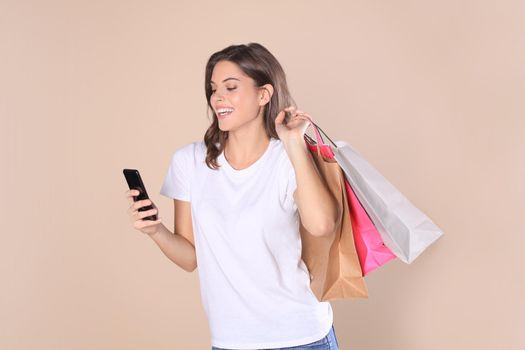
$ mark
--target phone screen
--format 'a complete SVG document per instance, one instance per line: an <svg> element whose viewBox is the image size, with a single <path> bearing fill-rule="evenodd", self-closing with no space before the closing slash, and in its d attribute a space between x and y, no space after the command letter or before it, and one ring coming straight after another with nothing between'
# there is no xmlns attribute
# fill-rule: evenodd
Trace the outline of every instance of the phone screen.
<svg viewBox="0 0 525 350"><path fill-rule="evenodd" d="M129 189L134 189L139 191L139 195L133 197L135 202L141 200L145 199L149 199L147 192L141 177L139 171L135 169L123 169L123 172L129 187ZM155 208L151 204L138 209L140 211L145 211ZM157 220L157 215L153 213L153 215L143 218L143 220Z"/></svg>

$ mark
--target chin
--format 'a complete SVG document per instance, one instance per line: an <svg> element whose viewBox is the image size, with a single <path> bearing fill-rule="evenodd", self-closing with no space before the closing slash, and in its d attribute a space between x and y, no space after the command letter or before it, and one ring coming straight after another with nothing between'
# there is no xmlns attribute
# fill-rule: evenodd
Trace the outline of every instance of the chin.
<svg viewBox="0 0 525 350"><path fill-rule="evenodd" d="M225 127L223 124L222 126L220 122L218 125L219 129L220 130L224 132L229 131L230 131L230 128Z"/></svg>

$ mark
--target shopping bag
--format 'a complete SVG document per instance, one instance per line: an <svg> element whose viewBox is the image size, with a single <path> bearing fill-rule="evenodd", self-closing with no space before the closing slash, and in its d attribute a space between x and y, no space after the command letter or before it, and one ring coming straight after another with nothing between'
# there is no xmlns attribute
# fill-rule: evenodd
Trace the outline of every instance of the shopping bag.
<svg viewBox="0 0 525 350"><path fill-rule="evenodd" d="M344 182L348 201L355 246L362 270L363 276L365 276L372 271L396 258L396 257L384 243L379 233L368 215L357 198L348 180L345 175ZM331 148L322 145L323 155L330 159L334 159L334 154ZM315 141L306 135L307 141L311 144L315 144ZM321 134L320 136L321 142L325 144Z"/></svg>
<svg viewBox="0 0 525 350"><path fill-rule="evenodd" d="M356 196L347 179L345 178L346 191L349 203L351 220L356 248L364 276L381 266L396 258L396 256L384 243L379 233L368 215Z"/></svg>
<svg viewBox="0 0 525 350"><path fill-rule="evenodd" d="M302 258L310 273L310 287L319 301L342 299L368 298L368 291L363 276L359 260L355 246L344 181L344 173L334 158L327 157L330 147L319 142L314 145L310 144L305 137L306 144L321 178L337 201L341 212L335 234L321 237L314 236L300 224L300 230L302 246Z"/></svg>
<svg viewBox="0 0 525 350"><path fill-rule="evenodd" d="M372 220L387 247L402 261L410 265L420 254L440 237L443 233L439 227L433 223L433 221L417 208L361 155L347 143L343 141L336 141L334 150L335 158L343 170L357 197Z"/></svg>

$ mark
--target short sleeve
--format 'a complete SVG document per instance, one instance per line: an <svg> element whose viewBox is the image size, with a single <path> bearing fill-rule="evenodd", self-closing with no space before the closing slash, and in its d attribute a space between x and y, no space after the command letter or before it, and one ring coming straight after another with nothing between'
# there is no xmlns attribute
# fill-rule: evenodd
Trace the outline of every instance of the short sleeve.
<svg viewBox="0 0 525 350"><path fill-rule="evenodd" d="M190 179L192 168L192 145L187 145L181 148L180 148L173 153L171 160L160 191L160 194L170 198L186 201L190 201Z"/></svg>

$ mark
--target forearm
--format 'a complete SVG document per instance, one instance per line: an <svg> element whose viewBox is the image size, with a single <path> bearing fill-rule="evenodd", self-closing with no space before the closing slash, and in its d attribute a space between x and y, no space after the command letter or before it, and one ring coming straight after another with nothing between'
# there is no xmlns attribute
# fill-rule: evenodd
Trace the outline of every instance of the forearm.
<svg viewBox="0 0 525 350"><path fill-rule="evenodd" d="M163 224L159 224L159 229L155 234L151 234L150 236L168 258L180 267L186 271L191 272L196 268L196 254L194 246L190 242L180 235L169 231Z"/></svg>
<svg viewBox="0 0 525 350"><path fill-rule="evenodd" d="M296 177L296 181L297 187L295 197L302 224L308 231L314 235L321 235L330 234L334 232L339 214L339 209L336 201L323 182L316 168L315 164L303 139L297 140L290 140L283 143L287 153L293 165Z"/></svg>

